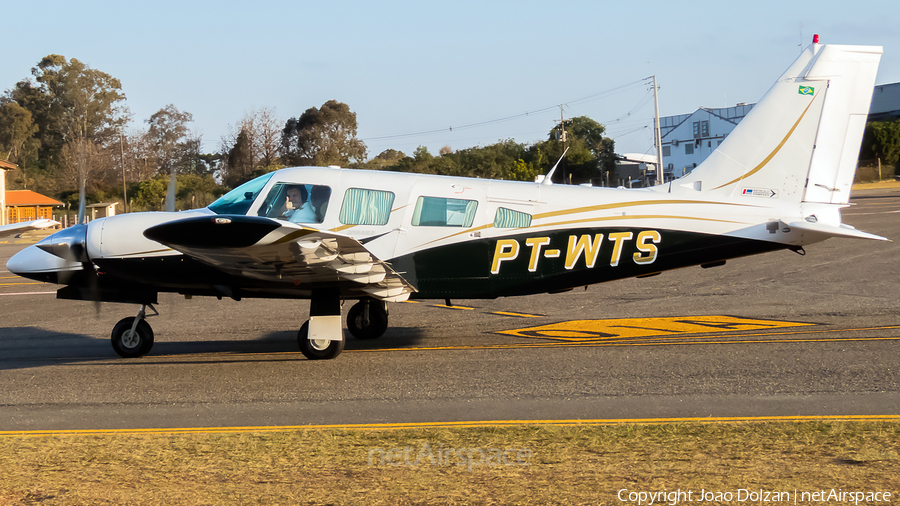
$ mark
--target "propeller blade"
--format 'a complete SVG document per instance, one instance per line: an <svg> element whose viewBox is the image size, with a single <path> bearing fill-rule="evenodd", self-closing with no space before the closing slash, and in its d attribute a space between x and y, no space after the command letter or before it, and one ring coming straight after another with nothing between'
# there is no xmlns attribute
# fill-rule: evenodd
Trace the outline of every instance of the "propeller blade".
<svg viewBox="0 0 900 506"><path fill-rule="evenodd" d="M57 242L53 243L38 243L37 248L61 258L69 264L81 264L82 270L69 270L61 272L57 275L57 280L59 284L68 285L76 275L78 275L86 269L86 264L90 263L86 250L86 225L74 225L53 236Z"/></svg>
<svg viewBox="0 0 900 506"><path fill-rule="evenodd" d="M85 210L86 204L85 199L86 195L85 184L85 178L83 172L80 179L79 202L79 207L76 225L83 225L85 222Z"/></svg>
<svg viewBox="0 0 900 506"><path fill-rule="evenodd" d="M166 198L165 207L165 211L170 212L175 212L175 204L176 182L176 176L173 168L170 173L170 179Z"/></svg>
<svg viewBox="0 0 900 506"><path fill-rule="evenodd" d="M88 274L88 289L91 295L91 299L93 300L95 309L96 316L100 316L101 302L100 298L99 277L97 271L93 263L89 261L83 264L83 268Z"/></svg>

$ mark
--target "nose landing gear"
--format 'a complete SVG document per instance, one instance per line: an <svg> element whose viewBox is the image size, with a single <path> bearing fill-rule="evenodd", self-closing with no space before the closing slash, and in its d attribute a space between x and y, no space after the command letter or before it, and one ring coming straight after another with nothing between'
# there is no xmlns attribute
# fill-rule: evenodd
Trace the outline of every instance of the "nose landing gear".
<svg viewBox="0 0 900 506"><path fill-rule="evenodd" d="M135 358L148 354L153 345L154 337L152 329L145 320L147 307L154 313L149 316L155 316L159 314L151 304L143 304L136 317L128 317L121 320L114 326L111 336L112 347L117 354L125 358Z"/></svg>

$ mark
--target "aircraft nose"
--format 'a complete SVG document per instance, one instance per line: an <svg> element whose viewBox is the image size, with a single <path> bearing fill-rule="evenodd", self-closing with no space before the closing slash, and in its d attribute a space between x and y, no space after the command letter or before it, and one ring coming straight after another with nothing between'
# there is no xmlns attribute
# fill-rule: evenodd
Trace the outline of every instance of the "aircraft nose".
<svg viewBox="0 0 900 506"><path fill-rule="evenodd" d="M39 246L51 237L35 245L29 246L12 256L5 265L9 271L20 276L40 281L55 283L59 280L58 275L62 273L69 273L82 270L82 263L75 261L71 261L43 250Z"/></svg>

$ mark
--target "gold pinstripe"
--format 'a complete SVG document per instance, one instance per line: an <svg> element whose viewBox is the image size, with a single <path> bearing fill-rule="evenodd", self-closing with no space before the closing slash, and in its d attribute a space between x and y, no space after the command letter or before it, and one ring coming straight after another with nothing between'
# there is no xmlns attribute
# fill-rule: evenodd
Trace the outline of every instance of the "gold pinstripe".
<svg viewBox="0 0 900 506"><path fill-rule="evenodd" d="M303 229L292 232L277 240L272 243L274 245L282 244L288 242L290 242L301 237L317 232L317 230L304 228Z"/></svg>
<svg viewBox="0 0 900 506"><path fill-rule="evenodd" d="M636 219L677 219L703 221L737 224L746 224L743 222L711 218L671 215L630 215L628 216L618 216L590 218L575 220L556 222L532 226L531 228L551 227L555 226L605 221L625 220Z"/></svg>
<svg viewBox="0 0 900 506"><path fill-rule="evenodd" d="M756 173L766 166L785 144L791 136L815 100L819 93L815 95L806 108L786 135L770 154L757 166L748 172L726 183L712 189L716 190L740 181Z"/></svg>
<svg viewBox="0 0 900 506"><path fill-rule="evenodd" d="M685 204L723 205L745 207L760 207L755 205L749 204L726 202L715 202L695 200L649 200L647 201L636 201L611 204L605 204L560 210L533 215L534 220L542 219L570 214L575 214L594 211L648 205ZM527 228L539 228L567 224L627 218L634 218L638 216L617 217L593 218L535 225ZM493 228L493 223L467 229L421 244L420 247L448 239L460 235L477 231ZM681 219L691 219L703 221L714 221L726 223L744 223L725 220L698 218L684 216L646 215L647 218L651 217ZM525 230L526 228L520 228L515 230Z"/></svg>

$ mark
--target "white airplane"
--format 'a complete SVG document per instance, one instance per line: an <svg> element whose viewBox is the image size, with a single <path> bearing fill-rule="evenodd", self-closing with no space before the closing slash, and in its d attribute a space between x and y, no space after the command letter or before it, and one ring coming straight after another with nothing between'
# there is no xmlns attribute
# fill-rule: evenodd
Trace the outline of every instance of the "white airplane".
<svg viewBox="0 0 900 506"><path fill-rule="evenodd" d="M61 284L57 298L141 304L138 316L122 319L112 331L112 347L125 358L148 353L154 336L144 317L162 291L197 296L310 299L310 317L297 334L300 349L309 359L330 359L342 352L341 300L359 300L348 313L348 330L359 339L379 338L389 325L386 302L424 299L485 298L555 292L621 278L650 276L676 267L721 265L731 258L784 249L804 253L803 246L834 237L887 240L841 223L841 209L847 207L882 47L824 45L813 42L708 159L687 176L663 185L643 189L599 188L535 183L316 167L290 168L266 174L237 188L204 209L173 213L143 213L119 215L62 230L10 258L7 269L24 277Z"/></svg>
<svg viewBox="0 0 900 506"><path fill-rule="evenodd" d="M46 219L40 219L0 226L0 237L22 233L27 231L46 228L60 225L60 223L54 220Z"/></svg>

